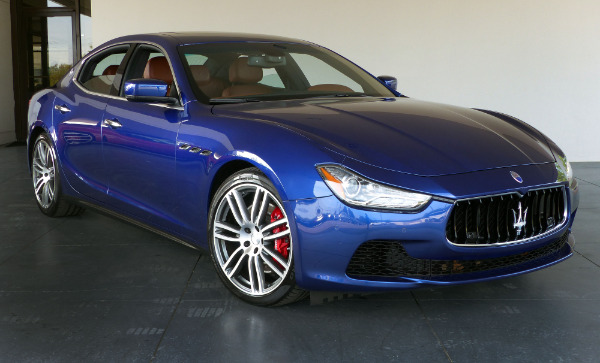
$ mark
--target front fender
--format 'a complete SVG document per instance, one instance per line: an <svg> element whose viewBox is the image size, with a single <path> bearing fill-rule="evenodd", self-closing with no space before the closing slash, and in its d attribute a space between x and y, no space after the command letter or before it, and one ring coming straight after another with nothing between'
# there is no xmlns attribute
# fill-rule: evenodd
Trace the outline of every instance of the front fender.
<svg viewBox="0 0 600 363"><path fill-rule="evenodd" d="M212 114L209 107L193 102L188 104L190 118L181 124L177 140L176 165L178 197L176 213L182 221L184 233L196 240L204 241L206 234L205 228L193 214L200 212L200 220L207 221L211 200L211 195L228 176L244 167L253 166L259 169L272 183L283 201L329 196L331 192L315 169L316 164L341 162L344 157L322 148L305 136L283 127L276 123L244 118L220 117ZM203 151L190 152L191 149Z"/></svg>

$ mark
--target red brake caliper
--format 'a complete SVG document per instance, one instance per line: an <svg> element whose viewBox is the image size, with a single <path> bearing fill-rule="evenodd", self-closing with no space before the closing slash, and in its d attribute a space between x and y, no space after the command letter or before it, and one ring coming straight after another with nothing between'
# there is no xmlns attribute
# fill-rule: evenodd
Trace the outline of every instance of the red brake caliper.
<svg viewBox="0 0 600 363"><path fill-rule="evenodd" d="M284 259L287 259L289 255L289 249L288 251L290 245L288 236L283 238L276 239L274 247L276 251L284 257ZM279 207L276 207L271 214L271 223L283 218L284 216L282 212ZM272 232L274 234L287 230L287 224L286 223L274 228ZM274 259L275 262L282 267L278 262Z"/></svg>

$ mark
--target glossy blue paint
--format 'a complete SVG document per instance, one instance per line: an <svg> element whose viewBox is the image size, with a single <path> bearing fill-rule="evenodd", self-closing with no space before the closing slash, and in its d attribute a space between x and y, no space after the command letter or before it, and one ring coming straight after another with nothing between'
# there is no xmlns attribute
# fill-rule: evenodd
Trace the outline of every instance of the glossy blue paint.
<svg viewBox="0 0 600 363"><path fill-rule="evenodd" d="M108 178L108 197L112 204L122 212L141 218L164 228L173 229L177 222L172 213L177 189L172 178L175 173L175 154L177 133L183 118L181 110L120 99L110 99L106 108L104 118L119 121L122 126L114 129L103 124L102 133L104 162Z"/></svg>
<svg viewBox="0 0 600 363"><path fill-rule="evenodd" d="M458 247L445 242L445 226L452 204L444 202L433 201L426 209L417 214L387 213L354 209L343 204L333 197L293 201L289 205L296 218L296 240L301 245L294 252L302 274L298 278L298 283L305 288L317 290L348 291L369 291L390 288L411 288L427 285L440 285L456 283L463 283L528 272L549 266L571 255L572 249L567 245L552 258L529 262L493 275L488 272L473 273L451 277L446 281L424 280L408 277L402 277L391 279L379 279L359 280L348 277L345 272L353 253L363 242L373 240L394 240L401 241L409 255L416 258L439 260L462 260L496 258L520 253L538 248L556 240L557 236L565 233L566 225L552 236L535 240L530 243L480 248Z"/></svg>
<svg viewBox="0 0 600 363"><path fill-rule="evenodd" d="M97 95L82 93L76 85L71 84L67 87L56 89L54 105L65 107L71 111L63 113L53 108L53 126L57 134L55 141L59 158L65 178L74 191L99 201L105 201L108 180L102 153L102 145L101 126L106 105L104 98Z"/></svg>
<svg viewBox="0 0 600 363"><path fill-rule="evenodd" d="M323 145L350 158L372 165L410 174L425 176L434 176L461 173L515 165L540 164L554 162L554 157L540 134L533 130L513 125L478 111L403 98L389 99L365 98L346 99L300 100L281 103L253 103L215 106L214 111L217 115L234 115L238 117L263 118L302 132L312 139L322 141ZM485 153L473 152L486 149Z"/></svg>
<svg viewBox="0 0 600 363"><path fill-rule="evenodd" d="M124 94L126 98L147 97L166 97L169 85L165 82L161 80L147 79L136 79L125 82L124 87Z"/></svg>
<svg viewBox="0 0 600 363"><path fill-rule="evenodd" d="M114 211L201 247L207 247L207 218L216 176L234 163L256 166L273 183L291 220L289 224L293 236L296 276L299 285L308 289L351 290L372 290L410 288L428 284L445 284L478 281L537 270L563 260L572 253L568 245L550 257L530 262L511 269L466 275L446 282L401 277L394 280L352 279L345 274L350 259L361 243L375 239L400 240L411 257L450 260L495 258L525 252L553 242L572 225L579 198L577 185L560 180L555 162L565 155L552 141L525 123L502 114L419 101L403 97L362 97L279 100L233 104L210 105L197 98L177 48L181 45L221 42L264 42L312 44L294 39L256 35L209 33L166 33L122 37L99 46L99 51L114 44L145 43L158 47L165 53L175 78L180 104L161 104L127 101L126 95L134 95L151 88L145 96L165 95L164 83L150 80L130 82L123 94L104 95L86 91L73 78L95 51L90 52L57 87L34 95L30 104L29 121L30 136L43 129L53 138L64 178L63 193ZM445 227L454 200L478 196L527 191L537 187L564 185L568 192L568 220L565 226L551 235L524 243L480 248L458 247L446 242ZM415 213L385 212L352 208L335 198L315 169L318 164L339 164L374 181L435 196L424 209ZM518 173L524 181L519 184L511 177L510 170ZM71 112L62 112L54 106L66 106Z"/></svg>
<svg viewBox="0 0 600 363"><path fill-rule="evenodd" d="M397 91L397 80L395 77L389 76L378 76L377 78L381 81L382 81L385 86L394 91Z"/></svg>

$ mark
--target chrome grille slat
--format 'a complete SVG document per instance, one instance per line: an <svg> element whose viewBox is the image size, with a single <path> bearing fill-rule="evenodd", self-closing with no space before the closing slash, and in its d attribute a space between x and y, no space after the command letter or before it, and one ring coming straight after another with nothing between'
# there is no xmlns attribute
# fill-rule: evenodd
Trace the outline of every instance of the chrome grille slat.
<svg viewBox="0 0 600 363"><path fill-rule="evenodd" d="M514 243L545 234L561 226L566 221L566 194L563 186L528 191L525 195L513 193L460 200L456 202L450 215L446 229L446 236L449 242L461 246L481 246ZM518 219L520 214L523 222L521 232L517 234L515 215ZM523 211L519 213L519 203Z"/></svg>

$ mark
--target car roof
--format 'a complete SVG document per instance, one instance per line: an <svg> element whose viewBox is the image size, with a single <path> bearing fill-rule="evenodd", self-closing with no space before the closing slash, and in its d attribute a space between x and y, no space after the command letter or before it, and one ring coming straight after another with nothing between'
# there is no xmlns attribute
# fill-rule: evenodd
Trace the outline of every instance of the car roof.
<svg viewBox="0 0 600 363"><path fill-rule="evenodd" d="M163 32L159 33L138 34L123 36L109 41L102 45L124 42L144 42L144 41L157 43L163 45L169 45L174 46L188 44L208 43L217 42L280 42L291 43L314 44L303 40L285 37L260 34L237 33L217 32Z"/></svg>

